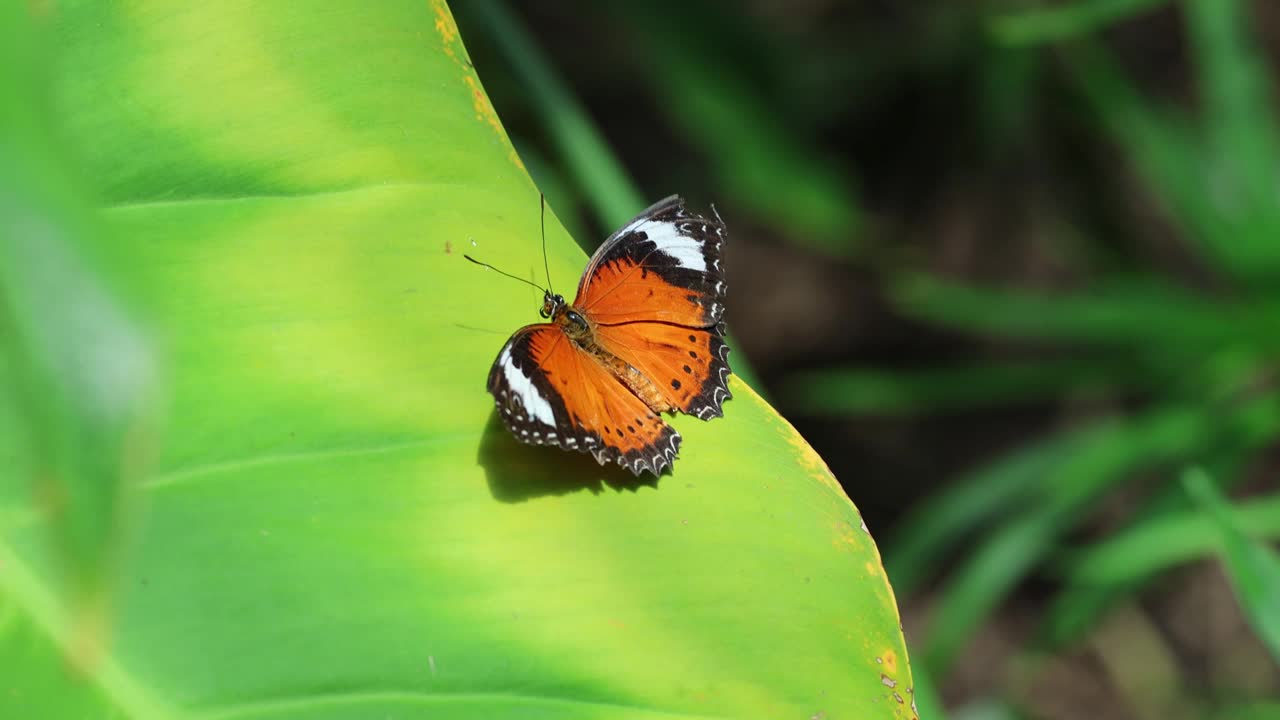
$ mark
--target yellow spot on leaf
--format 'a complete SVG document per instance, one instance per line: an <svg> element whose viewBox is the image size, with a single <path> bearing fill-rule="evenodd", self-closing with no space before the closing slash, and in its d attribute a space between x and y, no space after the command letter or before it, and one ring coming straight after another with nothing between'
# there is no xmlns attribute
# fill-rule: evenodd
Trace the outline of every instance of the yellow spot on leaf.
<svg viewBox="0 0 1280 720"><path fill-rule="evenodd" d="M444 41L444 50L447 55L456 59L452 45L457 40L458 30L444 0L432 0L433 10L436 16L435 26Z"/></svg>
<svg viewBox="0 0 1280 720"><path fill-rule="evenodd" d="M892 648L883 653L882 658L884 662L884 665L890 675L896 674L897 670L897 659L896 652Z"/></svg>
<svg viewBox="0 0 1280 720"><path fill-rule="evenodd" d="M477 78L472 75L466 75L464 80L472 95L474 108L477 114L477 119L487 122L496 133L505 140L503 129L495 111L487 95L481 87Z"/></svg>
<svg viewBox="0 0 1280 720"><path fill-rule="evenodd" d="M844 546L855 549L860 547L861 539L857 533L847 521L841 519L835 521L833 525L836 537L834 543L837 547Z"/></svg>
<svg viewBox="0 0 1280 720"><path fill-rule="evenodd" d="M441 38L444 52L463 71L461 77L471 97L477 120L486 124L496 133L500 142L508 148L508 158L517 168L524 170L523 164L514 148L507 137L493 106L483 89L472 65L466 58L466 53L460 38L456 24L444 0L431 0L432 9L436 17L435 27Z"/></svg>

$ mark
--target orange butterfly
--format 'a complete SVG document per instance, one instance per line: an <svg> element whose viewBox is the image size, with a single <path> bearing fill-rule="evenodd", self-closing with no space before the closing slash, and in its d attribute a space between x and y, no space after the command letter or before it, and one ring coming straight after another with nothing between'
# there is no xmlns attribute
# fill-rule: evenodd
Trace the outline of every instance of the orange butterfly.
<svg viewBox="0 0 1280 720"><path fill-rule="evenodd" d="M638 475L645 470L657 475L674 463L682 437L658 414L681 412L706 420L723 415L722 403L731 397L726 383L730 372L722 322L726 289L721 261L725 229L723 221L688 213L680 197L673 195L651 206L615 233L594 253L581 278L573 304L546 289L540 315L552 322L527 326L514 333L499 353L487 381L505 427L521 442L591 453L602 465L612 459Z"/></svg>

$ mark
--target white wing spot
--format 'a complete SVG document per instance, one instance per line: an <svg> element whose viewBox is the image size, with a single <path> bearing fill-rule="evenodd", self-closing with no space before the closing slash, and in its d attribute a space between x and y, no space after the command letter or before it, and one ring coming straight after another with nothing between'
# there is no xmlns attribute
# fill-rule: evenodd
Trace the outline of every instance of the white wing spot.
<svg viewBox="0 0 1280 720"><path fill-rule="evenodd" d="M647 234L648 240L655 244L657 251L673 259L680 267L706 273L707 265L702 241L698 239L682 233L675 223L643 219L631 223L623 232L633 231L644 225L643 231Z"/></svg>
<svg viewBox="0 0 1280 720"><path fill-rule="evenodd" d="M537 390L530 379L512 362L510 346L504 348L499 357L499 362L502 366L505 378L514 396L520 400L521 406L530 416L545 424L555 426L554 414L551 406L547 401Z"/></svg>

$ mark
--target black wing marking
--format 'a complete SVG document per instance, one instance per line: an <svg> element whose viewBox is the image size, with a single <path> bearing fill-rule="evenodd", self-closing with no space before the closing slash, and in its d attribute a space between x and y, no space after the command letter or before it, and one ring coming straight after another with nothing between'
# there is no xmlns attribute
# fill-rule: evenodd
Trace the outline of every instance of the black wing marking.
<svg viewBox="0 0 1280 720"><path fill-rule="evenodd" d="M672 285L689 290L706 309L704 328L722 322L727 288L722 262L726 228L717 213L713 219L689 212L680 196L672 195L652 205L610 236L594 254L583 274L578 290L578 298L584 298L598 267L616 260L623 260L637 272L653 272ZM593 288L593 293L601 293L599 289Z"/></svg>

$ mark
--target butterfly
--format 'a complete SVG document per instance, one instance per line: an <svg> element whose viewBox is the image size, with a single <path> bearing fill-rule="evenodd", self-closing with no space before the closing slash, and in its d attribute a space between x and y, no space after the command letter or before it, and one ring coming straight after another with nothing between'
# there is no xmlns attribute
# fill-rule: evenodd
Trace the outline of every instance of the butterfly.
<svg viewBox="0 0 1280 720"><path fill-rule="evenodd" d="M681 442L681 435L663 419L662 413L686 413L704 420L723 416L722 404L732 396L726 385L730 372L723 320L726 286L721 261L726 228L717 213L714 219L690 213L679 196L671 196L648 208L608 238L589 260L572 303L546 289L540 315L551 322L528 325L515 332L501 349L489 373L487 386L506 429L520 442L589 453L602 465L614 461L638 476L645 471L658 475L674 464Z"/></svg>

